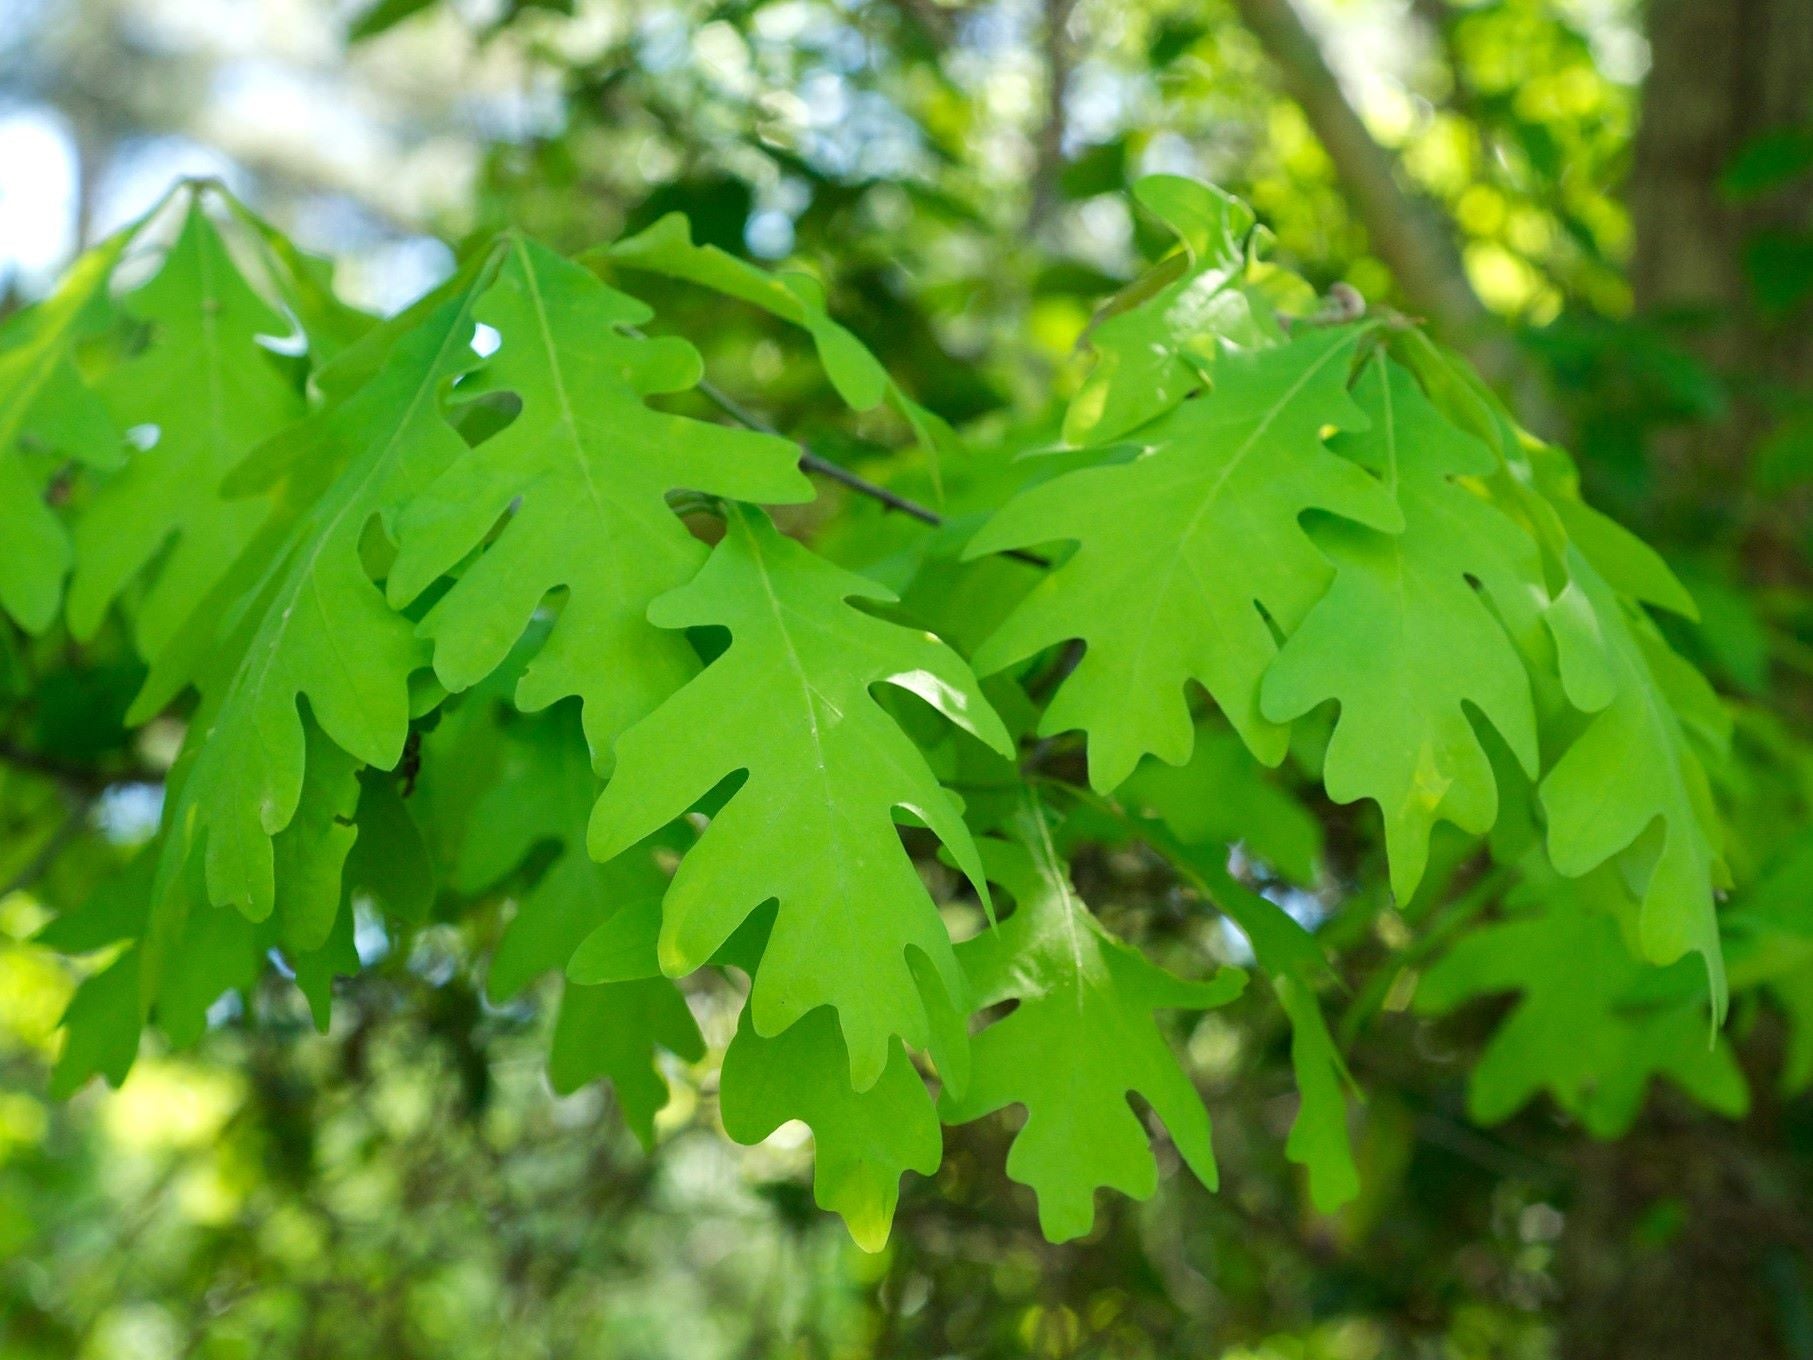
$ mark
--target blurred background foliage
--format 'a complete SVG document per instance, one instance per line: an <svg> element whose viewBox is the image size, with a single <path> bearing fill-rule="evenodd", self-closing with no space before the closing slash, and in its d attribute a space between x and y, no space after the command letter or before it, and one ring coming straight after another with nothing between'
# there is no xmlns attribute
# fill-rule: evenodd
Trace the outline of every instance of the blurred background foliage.
<svg viewBox="0 0 1813 1360"><path fill-rule="evenodd" d="M1725 779L1741 881L1764 881L1784 917L1812 907L1813 627L1808 509L1813 456L1813 9L1802 0L377 0L0 0L0 314L42 293L74 251L140 213L178 174L216 174L308 248L332 255L347 299L393 310L451 270L460 242L510 222L575 253L683 210L701 242L821 278L832 305L917 399L965 429L969 460L947 469L949 509L1014 451L1052 440L1093 306L1169 246L1124 193L1137 175L1163 170L1209 179L1251 200L1284 259L1313 283L1424 316L1502 386L1529 425L1575 449L1591 495L1660 544L1701 603L1703 626L1675 637L1737 707L1741 756ZM540 1064L551 1016L536 997L496 1007L481 989L507 896L456 925L360 919L361 972L322 1036L281 977L217 1002L194 1049L144 1055L124 1087L50 1099L58 1019L78 978L30 937L151 831L169 734L129 744L116 722L138 679L128 665L69 667L63 699L6 711L0 750L0 1357L322 1356L1212 1356L1248 1358L1813 1356L1813 1104L1790 1093L1813 1075L1804 980L1740 1005L1731 1031L1753 1095L1742 1120L1720 1120L1659 1085L1623 1139L1599 1143L1545 1100L1488 1129L1469 1119L1464 1080L1506 1006L1472 1006L1441 1022L1411 1012L1419 951L1487 900L1455 867L1400 908L1381 900L1376 850L1338 843L1325 804L1251 784L1243 832L1322 887L1306 908L1354 989L1334 1002L1360 1083L1363 1198L1335 1217L1315 1216L1280 1149L1292 1112L1287 1029L1251 998L1181 1036L1216 1117L1224 1192L1169 1174L1152 1203L1103 1202L1096 1232L1066 1248L1043 1243L1026 1192L1002 1179L1003 1120L953 1130L935 1186L908 1179L890 1247L869 1258L811 1206L804 1134L738 1150L716 1134L712 1061L674 1069L658 1157L644 1156L596 1086L556 1097ZM712 377L826 453L918 495L934 491L895 416L848 417L793 334L766 315L640 276L637 290L704 349ZM1157 955L1228 957L1231 942L1132 852L1089 860L1082 884ZM883 575L921 530L859 509L826 547ZM734 1005L693 997L718 1054ZM72 836L93 840L92 856L54 854Z"/></svg>

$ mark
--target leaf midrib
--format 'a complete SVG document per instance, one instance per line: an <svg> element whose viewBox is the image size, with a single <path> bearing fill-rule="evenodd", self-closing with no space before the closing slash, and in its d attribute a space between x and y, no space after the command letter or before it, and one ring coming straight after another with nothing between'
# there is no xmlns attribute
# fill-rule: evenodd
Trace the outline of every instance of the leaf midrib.
<svg viewBox="0 0 1813 1360"><path fill-rule="evenodd" d="M446 356L461 343L462 328L480 288L475 280L442 343L385 441L373 451L362 474L346 482L340 496L326 495L311 514L300 521L289 550L277 553L251 593L254 597L275 577L283 573L283 581L244 655L263 652L251 667L240 664L222 699L219 714L209 730L210 737L220 730L248 688L262 690L286 636L302 589L313 584L317 607L325 627L330 621L320 597L316 567L348 516L367 501L367 494L374 482L390 469L397 447L414 426L423 402L434 394ZM298 556L293 545L314 530L308 550Z"/></svg>
<svg viewBox="0 0 1813 1360"><path fill-rule="evenodd" d="M1197 568L1190 550L1203 519L1218 502L1227 482L1244 463L1278 416L1335 355L1345 353L1346 345L1331 346L1306 367L1263 415L1208 487L1178 539L1177 551L1169 556L1158 587L1152 594L1144 628L1140 630L1133 658L1134 673L1143 673L1146 655L1157 630L1157 619L1170 597L1173 582L1179 565L1188 561L1191 575L1205 595L1211 594L1208 585Z"/></svg>

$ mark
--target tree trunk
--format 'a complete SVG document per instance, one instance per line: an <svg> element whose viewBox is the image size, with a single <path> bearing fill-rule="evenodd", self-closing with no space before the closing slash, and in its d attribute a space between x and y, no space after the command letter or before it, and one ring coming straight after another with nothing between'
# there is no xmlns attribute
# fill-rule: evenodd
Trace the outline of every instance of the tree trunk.
<svg viewBox="0 0 1813 1360"><path fill-rule="evenodd" d="M1639 317L1663 328L1724 380L1732 398L1721 418L1664 430L1652 445L1656 510L1670 544L1737 547L1753 581L1804 571L1787 508L1750 490L1750 463L1758 436L1770 425L1769 397L1786 390L1813 394L1813 332L1804 315L1778 316L1757 295L1744 260L1759 233L1813 228L1813 179L1746 200L1729 194L1722 181L1738 153L1766 133L1813 125L1813 0L1650 0L1648 19L1652 53L1628 194L1635 235L1632 278ZM1570 1360L1782 1360L1809 1354L1805 1317L1810 1285L1808 1179L1772 1090L1780 1068L1764 1025L1742 1042L1756 1110L1738 1127L1659 1098L1634 1133L1617 1143L1584 1148L1561 1251L1563 1353Z"/></svg>
<svg viewBox="0 0 1813 1360"><path fill-rule="evenodd" d="M1767 399L1772 390L1813 388L1813 333L1802 310L1795 316L1774 315L1752 285L1746 255L1766 233L1813 229L1813 177L1749 199L1732 195L1722 181L1738 153L1765 134L1813 126L1813 0L1651 0L1648 17L1653 64L1646 80L1628 197L1636 239L1631 274L1639 314L1675 329L1692 353L1726 381L1733 397L1724 420L1670 433L1656 450L1659 507L1698 538L1741 535L1759 507L1746 497L1751 450L1768 422Z"/></svg>

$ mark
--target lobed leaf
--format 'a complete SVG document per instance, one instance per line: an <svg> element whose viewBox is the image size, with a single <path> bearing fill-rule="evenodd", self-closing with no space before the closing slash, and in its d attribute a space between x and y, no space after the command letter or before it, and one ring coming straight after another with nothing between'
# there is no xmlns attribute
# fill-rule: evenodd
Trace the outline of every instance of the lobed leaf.
<svg viewBox="0 0 1813 1360"><path fill-rule="evenodd" d="M1248 240L1256 223L1250 207L1215 187L1175 176L1155 175L1141 179L1133 186L1134 199L1167 224L1180 241L1182 252L1108 303L1085 336L1095 363L1066 411L1062 432L1068 444L1108 443L1175 407L1204 385L1222 343L1249 345L1272 342L1278 335L1242 288L1248 265Z"/></svg>
<svg viewBox="0 0 1813 1360"><path fill-rule="evenodd" d="M894 809L905 809L937 835L981 892L981 866L957 805L869 689L883 683L914 692L960 726L1004 752L1012 746L965 664L938 639L867 615L848 602L891 598L880 586L838 569L777 532L761 512L733 505L723 539L693 582L657 600L649 616L665 629L728 628L730 648L618 743L618 768L594 810L589 841L593 857L608 860L686 811L733 774L744 778L684 860L664 900L659 961L671 976L704 964L760 904L779 899L773 932L754 980L750 1010L757 1035L772 1038L821 1005L836 1008L857 1090L872 1088L888 1064L891 1035L932 1053L948 1080L961 1085L965 985L942 921L894 827Z"/></svg>
<svg viewBox="0 0 1813 1360"><path fill-rule="evenodd" d="M808 332L819 360L840 398L854 411L865 412L886 404L905 420L926 453L935 492L942 489L942 465L955 452L957 439L947 422L909 397L861 340L830 316L823 285L813 276L798 272L771 274L712 245L694 245L686 216L671 212L637 235L611 245L607 256L615 262L701 285L759 308Z"/></svg>
<svg viewBox="0 0 1813 1360"><path fill-rule="evenodd" d="M551 591L565 591L558 617L517 686L516 701L529 711L578 694L595 763L606 768L615 738L690 678L697 664L684 637L651 626L646 615L653 599L691 579L707 551L668 507L667 494L679 488L755 501L793 502L812 498L794 446L780 439L659 412L645 399L693 386L699 376L699 356L684 340L630 338L619 328L649 320L649 309L536 243L510 237L495 278L476 308L477 319L496 330L500 342L473 391L513 392L523 405L515 419L420 490L397 519L399 550L387 582L391 606L404 607L477 552L421 622L441 683L454 692L476 683L503 662Z"/></svg>
<svg viewBox="0 0 1813 1360"><path fill-rule="evenodd" d="M389 768L402 754L410 715L410 675L428 660L409 620L391 610L365 568L360 544L370 522L392 519L412 495L466 450L441 408L449 384L474 367L472 306L478 279L470 270L413 325L403 325L374 380L288 430L279 447L260 451L263 469L280 479L270 520L155 662L131 716L143 721L190 683L202 694L167 796L156 912L147 964L154 972L163 962L159 946L188 911L185 866L201 861L204 902L235 907L256 921L269 916L277 895L271 838L292 823L305 782L306 746L300 699L328 738L357 762Z"/></svg>
<svg viewBox="0 0 1813 1360"><path fill-rule="evenodd" d="M1572 554L1573 576L1597 620L1613 696L1543 778L1538 795L1548 822L1548 850L1554 867L1569 878L1582 875L1615 857L1641 891L1639 936L1644 953L1654 963L1671 963L1689 951L1701 954L1710 981L1715 1017L1723 1018L1727 991L1712 892L1730 881L1719 847L1719 822L1705 772L1666 688L1672 682L1701 702L1716 740L1720 710L1701 679L1674 656L1648 619L1622 601L1584 555Z"/></svg>
<svg viewBox="0 0 1813 1360"><path fill-rule="evenodd" d="M118 427L146 430L153 441L101 484L74 530L76 565L67 600L70 628L79 640L93 636L113 601L138 577L150 580L134 611L134 632L142 655L156 657L195 605L227 572L265 518L268 507L257 498L226 496L221 484L252 449L302 416L303 397L260 339L284 335L290 325L245 281L197 194L191 196L180 230L154 276L125 299L124 308L150 331L144 347L108 374L99 387Z"/></svg>
<svg viewBox="0 0 1813 1360"><path fill-rule="evenodd" d="M1521 994L1517 1007L1495 1031L1468 1078L1468 1111L1483 1123L1500 1123L1544 1089L1598 1137L1616 1137L1632 1125L1651 1077L1664 1075L1708 1107L1735 1118L1748 1108L1747 1085L1724 1038L1707 1043L1703 993L1680 968L1658 971L1632 955L1621 934L1617 917L1630 903L1614 870L1602 869L1569 883L1537 869L1510 902L1515 916L1468 933L1423 975L1415 997L1418 1011L1441 1015L1478 996L1514 991Z"/></svg>
<svg viewBox="0 0 1813 1360"><path fill-rule="evenodd" d="M973 1042L972 1081L962 1093L945 1093L940 1111L949 1122L967 1122L1013 1103L1027 1112L1007 1160L1008 1175L1034 1188L1046 1238L1062 1241L1089 1233L1094 1221L1094 1191L1103 1186L1145 1200L1157 1187L1157 1167L1144 1125L1128 1101L1138 1093L1163 1121L1186 1165L1212 1190L1218 1182L1207 1110L1153 1018L1159 1008L1209 1009L1235 998L1246 982L1240 969L1223 969L1211 982L1188 982L1160 969L1106 931L1077 896L1055 846L1045 812L1030 793L1009 827L1014 840L983 840L981 847L986 875L1011 894L1018 906L1006 921L957 947L978 1007L1018 1002L1010 1014L983 1029Z"/></svg>
<svg viewBox="0 0 1813 1360"><path fill-rule="evenodd" d="M885 1068L866 1089L854 1090L839 1078L849 1064L836 1015L819 1008L776 1037L763 1037L747 1007L724 1057L721 1075L721 1111L726 1134L742 1144L756 1144L792 1118L805 1122L814 1134L814 1192L818 1204L841 1215L859 1247L874 1253L885 1245L905 1171L929 1175L938 1169L942 1154L941 1133L933 1102L898 1039L887 1042Z"/></svg>
<svg viewBox="0 0 1813 1360"><path fill-rule="evenodd" d="M136 223L80 256L48 298L11 319L0 333L0 536L8 546L0 555L0 606L28 632L44 632L56 618L64 580L75 558L66 529L43 500L52 464L41 455L72 457L98 467L117 466L124 454L123 439L98 394L89 386L75 360L75 347L108 305L105 287L136 229Z"/></svg>
<svg viewBox="0 0 1813 1360"><path fill-rule="evenodd" d="M477 801L453 876L456 886L469 894L493 887L520 868L537 847L553 843L559 853L518 896L516 910L492 958L486 990L496 1003L509 1002L545 971L566 971L580 943L618 917L657 913L667 881L646 849L635 848L601 865L585 855L586 820L598 792L575 716L564 704L544 715L499 727L503 758L490 786ZM564 1094L600 1077L611 1081L627 1123L646 1148L654 1144L654 1118L670 1097L658 1064L657 1048L692 1062L704 1057L704 1042L681 993L657 968L652 937L620 978L563 981L549 1060L552 1084Z"/></svg>
<svg viewBox="0 0 1813 1360"><path fill-rule="evenodd" d="M1491 721L1531 779L1538 773L1537 719L1523 662L1474 581L1511 612L1544 590L1537 546L1511 518L1455 479L1490 473L1495 465L1487 449L1441 418L1406 369L1381 356L1368 363L1355 386L1355 399L1369 422L1365 432L1337 437L1332 446L1379 472L1404 513L1403 531L1387 535L1344 520L1318 524L1314 536L1336 565L1333 585L1288 639L1262 682L1260 711L1270 720L1288 724L1331 698L1341 709L1323 764L1329 796L1343 803L1370 796L1383 814L1394 892L1408 902L1422 877L1433 823L1442 818L1477 836L1489 830L1498 816L1497 789L1489 758L1468 718L1469 707Z"/></svg>
<svg viewBox="0 0 1813 1360"><path fill-rule="evenodd" d="M1403 518L1386 486L1324 444L1327 429L1358 430L1366 418L1347 394L1348 372L1365 331L1349 328L1315 332L1270 349L1224 355L1211 393L1179 406L1148 428L1141 457L1068 473L1022 493L977 533L968 556L1074 539L1078 550L1033 590L975 656L981 674L999 671L1066 639L1080 638L1088 650L1058 689L1040 723L1041 736L1081 727L1088 734L1090 783L1100 792L1118 787L1145 753L1179 765L1190 756L1194 732L1184 688L1192 679L1204 685L1257 756L1269 765L1283 758L1288 730L1260 712L1259 682L1277 652L1273 626L1288 635L1300 625L1329 583L1332 571L1299 520L1314 508L1390 533L1402 529Z"/></svg>

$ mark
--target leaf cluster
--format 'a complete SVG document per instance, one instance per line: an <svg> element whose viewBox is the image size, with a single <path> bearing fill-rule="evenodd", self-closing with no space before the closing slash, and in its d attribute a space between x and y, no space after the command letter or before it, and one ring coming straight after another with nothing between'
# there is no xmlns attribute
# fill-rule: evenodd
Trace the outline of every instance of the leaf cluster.
<svg viewBox="0 0 1813 1360"><path fill-rule="evenodd" d="M498 921L488 986L494 1005L557 985L548 1065L558 1090L606 1079L631 1129L652 1147L673 1080L714 1085L724 1132L747 1143L801 1119L816 1139L816 1194L871 1249L885 1241L903 1173L938 1170L941 1125L1023 1110L1007 1161L1054 1241L1090 1232L1099 1188L1152 1195L1162 1138L1207 1186L1218 1181L1208 1101L1180 1050L1179 1018L1276 1008L1299 1091L1284 1149L1325 1211L1357 1193L1352 1081L1324 1007L1339 994L1318 921L1339 909L1424 926L1378 977L1423 977L1417 1009L1444 1013L1483 993L1522 993L1472 1076L1475 1116L1502 1119L1543 1089L1600 1134L1628 1125L1653 1074L1730 1113L1744 1107L1743 1077L1706 1034L1734 989L1764 990L1805 1016L1805 974L1788 965L1727 972L1723 938L1813 937L1781 894L1719 913L1731 876L1715 791L1733 735L1724 706L1649 613L1695 607L1655 552L1582 501L1566 454L1527 435L1466 365L1400 318L1310 312L1243 204L1203 185L1159 176L1136 191L1178 246L1096 318L1066 412L1047 431L985 447L926 411L837 320L811 278L763 273L668 220L575 262L514 232L474 245L449 280L391 319L339 305L315 262L214 186L198 185L80 260L54 295L0 331L0 507L11 541L0 584L21 713L112 657L123 712L114 744L72 774L28 738L23 766L73 793L136 779L162 788L157 833L45 929L43 943L93 962L66 1015L59 1087L125 1076L147 1025L180 1046L272 965L291 975L325 1028L337 978L360 971L362 931ZM651 273L763 310L806 334L834 392L917 448L938 509L908 538L874 532L858 475L808 454L703 380L701 358L634 293ZM1078 890L1099 855L1138 856L1188 908L1226 921L1221 957L1155 959L1138 926ZM736 997L734 1035L701 1032L697 1001ZM827 495L802 467L838 474Z"/></svg>

